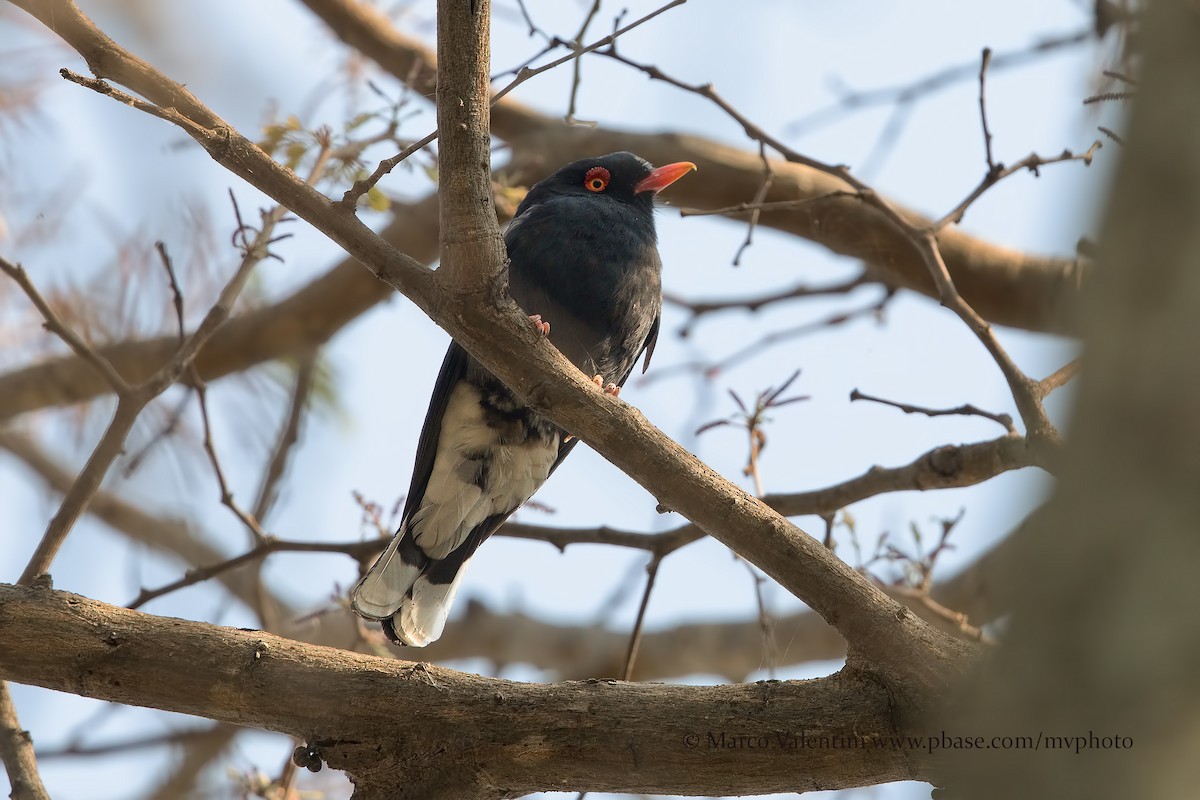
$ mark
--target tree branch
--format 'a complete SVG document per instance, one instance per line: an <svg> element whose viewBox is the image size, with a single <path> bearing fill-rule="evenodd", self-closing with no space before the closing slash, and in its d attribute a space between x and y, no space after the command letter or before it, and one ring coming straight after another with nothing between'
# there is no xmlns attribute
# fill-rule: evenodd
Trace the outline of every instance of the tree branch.
<svg viewBox="0 0 1200 800"><path fill-rule="evenodd" d="M469 3L438 0L437 42L440 67L437 88L437 109L439 140L439 180L441 256L438 278L444 278L448 287L478 293L493 301L507 295L507 262L505 248L493 207L490 162L490 0L473 0Z"/></svg>
<svg viewBox="0 0 1200 800"><path fill-rule="evenodd" d="M552 790L743 794L829 789L922 778L926 759L920 751L871 744L873 737L899 734L893 697L882 686L849 670L821 680L713 687L626 684L606 681L541 685L506 681L298 643L269 634L144 615L63 592L0 585L0 678L117 702L180 712L287 733L309 742L331 766L348 770L358 786L356 797L427 798L441 796L496 798ZM427 782L433 760L440 775L458 775L457 795L430 795ZM864 747L789 746L777 734L869 743ZM768 738L759 750L717 745L723 733L727 743L737 737Z"/></svg>
<svg viewBox="0 0 1200 800"><path fill-rule="evenodd" d="M922 491L975 485L1010 470L1036 465L1051 472L1059 454L1060 445L1048 441L1033 442L1018 436L1005 436L990 441L961 445L945 445L926 452L907 465L894 468L873 467L859 477L820 490L765 496L764 501L783 514L790 516L805 514L828 514L866 498L893 491Z"/></svg>
<svg viewBox="0 0 1200 800"><path fill-rule="evenodd" d="M0 680L0 758L6 769L12 789L11 800L50 800L37 769L37 764L31 739L28 732L22 729L16 714L7 682Z"/></svg>

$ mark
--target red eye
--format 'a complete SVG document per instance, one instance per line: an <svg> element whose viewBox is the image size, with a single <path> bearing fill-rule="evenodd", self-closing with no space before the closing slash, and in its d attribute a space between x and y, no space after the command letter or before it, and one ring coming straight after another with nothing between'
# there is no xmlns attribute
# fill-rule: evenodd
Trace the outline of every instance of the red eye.
<svg viewBox="0 0 1200 800"><path fill-rule="evenodd" d="M584 182L585 187L590 191L597 192L603 191L608 185L610 180L610 172L604 167L597 166L590 169L586 174Z"/></svg>

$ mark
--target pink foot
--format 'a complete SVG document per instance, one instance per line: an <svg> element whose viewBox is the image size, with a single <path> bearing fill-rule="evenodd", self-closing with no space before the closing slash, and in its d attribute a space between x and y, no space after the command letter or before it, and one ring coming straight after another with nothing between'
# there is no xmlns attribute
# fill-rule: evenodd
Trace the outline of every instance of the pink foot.
<svg viewBox="0 0 1200 800"><path fill-rule="evenodd" d="M542 320L541 316L537 314L529 315L529 318L538 332L547 337L550 335L551 327L550 322Z"/></svg>
<svg viewBox="0 0 1200 800"><path fill-rule="evenodd" d="M592 381L596 386L596 387L606 394L610 395L614 397L618 397L621 389L622 388L614 383L605 383L601 375L594 375Z"/></svg>

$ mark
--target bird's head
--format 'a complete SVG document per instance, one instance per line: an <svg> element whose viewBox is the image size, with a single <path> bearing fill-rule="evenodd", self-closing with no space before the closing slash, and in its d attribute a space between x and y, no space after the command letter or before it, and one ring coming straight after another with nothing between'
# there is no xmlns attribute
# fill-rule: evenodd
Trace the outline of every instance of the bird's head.
<svg viewBox="0 0 1200 800"><path fill-rule="evenodd" d="M599 157L580 160L567 165L534 186L521 204L522 208L533 205L550 196L559 195L591 196L602 202L616 202L628 204L649 213L653 210L654 195L697 167L692 162L679 162L655 168L643 159L629 152L618 152Z"/></svg>

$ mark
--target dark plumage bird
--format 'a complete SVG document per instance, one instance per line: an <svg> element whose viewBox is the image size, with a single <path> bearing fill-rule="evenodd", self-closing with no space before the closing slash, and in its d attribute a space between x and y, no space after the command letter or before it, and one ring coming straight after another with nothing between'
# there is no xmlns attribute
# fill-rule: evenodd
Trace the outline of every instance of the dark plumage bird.
<svg viewBox="0 0 1200 800"><path fill-rule="evenodd" d="M363 617L381 621L389 637L397 643L422 646L440 637L468 559L508 516L535 493L575 444L559 427L520 404L502 383L455 343L451 344L441 367L419 441L411 484L398 533L352 592L353 607ZM634 154L622 152L570 164L531 188L506 232L511 296L570 361L611 394L624 384L643 351L647 366L659 331L661 303L660 261L653 217L655 194L696 167L687 161L654 169Z"/></svg>

